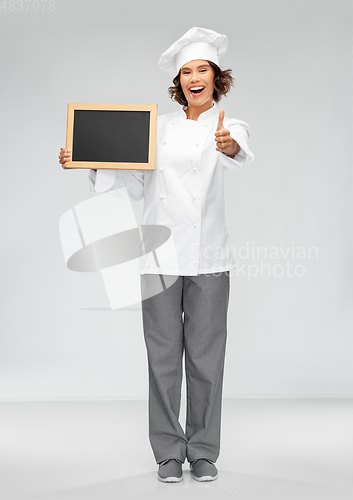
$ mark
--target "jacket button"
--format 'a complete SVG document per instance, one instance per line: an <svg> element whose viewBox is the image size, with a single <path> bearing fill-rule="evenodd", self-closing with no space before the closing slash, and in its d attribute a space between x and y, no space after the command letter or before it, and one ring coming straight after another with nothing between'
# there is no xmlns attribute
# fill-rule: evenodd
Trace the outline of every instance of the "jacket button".
<svg viewBox="0 0 353 500"><path fill-rule="evenodd" d="M160 171L163 172L164 170L164 168L160 168Z"/></svg>
<svg viewBox="0 0 353 500"><path fill-rule="evenodd" d="M198 146L199 146L199 142L196 142L195 145Z"/></svg>
<svg viewBox="0 0 353 500"><path fill-rule="evenodd" d="M197 198L194 196L192 196L193 200L195 200Z"/></svg>
<svg viewBox="0 0 353 500"><path fill-rule="evenodd" d="M193 226L196 227L196 223L193 223Z"/></svg>
<svg viewBox="0 0 353 500"><path fill-rule="evenodd" d="M191 169L194 171L196 171L196 168L194 167Z"/></svg>
<svg viewBox="0 0 353 500"><path fill-rule="evenodd" d="M166 197L162 194L160 195L161 199L164 199Z"/></svg>

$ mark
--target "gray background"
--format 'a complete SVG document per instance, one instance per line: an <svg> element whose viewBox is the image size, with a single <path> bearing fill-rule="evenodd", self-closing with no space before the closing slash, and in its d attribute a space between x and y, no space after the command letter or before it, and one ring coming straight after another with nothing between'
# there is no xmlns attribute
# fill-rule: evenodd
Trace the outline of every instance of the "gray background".
<svg viewBox="0 0 353 500"><path fill-rule="evenodd" d="M0 12L1 61L1 104L0 125L2 184L1 194L2 240L1 279L0 399L147 399L148 377L140 305L112 312L99 274L71 272L65 267L57 225L62 213L94 195L88 188L88 171L62 171L57 160L60 146L65 146L67 102L159 104L159 114L180 109L166 94L171 79L156 66L160 54L192 26L202 26L229 35L229 50L221 60L222 68L232 68L237 85L222 103L228 116L248 121L252 134L249 142L256 161L240 170L228 171L226 191L229 230L236 253L240 247L291 250L288 257L264 259L271 273L250 278L249 269L260 269L261 259L239 258L239 275L232 275L224 396L348 396L353 394L352 341L352 174L351 162L352 78L351 2L261 0L210 2L166 1L132 2L60 0L52 11L41 2L39 12L33 3ZM300 264L300 276L279 275L288 261L292 267ZM318 258L298 258L299 246L308 254L310 246L317 248ZM142 201L133 205L139 221L142 211Z"/></svg>

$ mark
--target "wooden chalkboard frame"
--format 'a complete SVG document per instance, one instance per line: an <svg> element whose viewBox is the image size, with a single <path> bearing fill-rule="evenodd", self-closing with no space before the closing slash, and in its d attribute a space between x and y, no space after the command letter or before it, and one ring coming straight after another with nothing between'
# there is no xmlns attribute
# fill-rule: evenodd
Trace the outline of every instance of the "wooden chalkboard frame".
<svg viewBox="0 0 353 500"><path fill-rule="evenodd" d="M157 105L148 105L108 104L80 103L68 103L67 124L66 148L71 150L73 156L74 114L75 110L98 110L121 111L148 111L150 116L148 159L148 163L131 163L123 162L71 161L67 163L66 168L70 169L108 169L141 170L155 170L156 150L157 120Z"/></svg>

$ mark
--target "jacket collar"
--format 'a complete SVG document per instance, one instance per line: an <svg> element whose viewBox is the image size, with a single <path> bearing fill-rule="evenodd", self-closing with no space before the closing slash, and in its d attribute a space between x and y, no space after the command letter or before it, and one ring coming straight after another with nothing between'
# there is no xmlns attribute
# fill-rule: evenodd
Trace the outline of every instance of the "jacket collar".
<svg viewBox="0 0 353 500"><path fill-rule="evenodd" d="M197 121L195 122L199 122L201 121L203 122L208 121L214 121L216 114L218 118L219 113L219 109L216 103L214 101L213 103L213 107L204 112L200 114ZM182 106L184 107L181 107L179 115L182 119L187 120L187 117L185 111L187 108L187 106Z"/></svg>

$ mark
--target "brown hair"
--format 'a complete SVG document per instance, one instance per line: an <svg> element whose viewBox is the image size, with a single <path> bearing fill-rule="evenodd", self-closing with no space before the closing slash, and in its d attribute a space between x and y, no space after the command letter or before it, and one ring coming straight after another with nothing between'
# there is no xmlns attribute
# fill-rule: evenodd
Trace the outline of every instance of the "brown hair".
<svg viewBox="0 0 353 500"><path fill-rule="evenodd" d="M213 100L217 103L221 100L222 96L224 96L230 91L232 86L234 86L234 79L231 75L232 69L221 70L219 66L209 60L208 62L214 71L214 85ZM177 102L181 105L187 106L188 104L187 100L183 92L180 82L180 73L181 73L180 69L178 74L173 80L174 85L168 88L168 92L172 100Z"/></svg>

